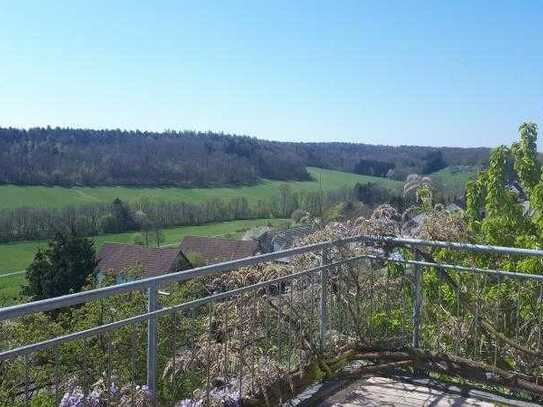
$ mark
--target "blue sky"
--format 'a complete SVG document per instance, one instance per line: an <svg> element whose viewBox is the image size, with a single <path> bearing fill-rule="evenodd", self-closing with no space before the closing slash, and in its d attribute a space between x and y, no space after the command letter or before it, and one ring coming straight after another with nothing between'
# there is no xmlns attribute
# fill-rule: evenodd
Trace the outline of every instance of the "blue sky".
<svg viewBox="0 0 543 407"><path fill-rule="evenodd" d="M490 146L513 141L520 121L533 120L543 126L543 1L374 1L250 1L22 1L0 1L0 126L26 127L47 125L98 128L215 130L277 140L342 141L369 143L468 146Z"/></svg>

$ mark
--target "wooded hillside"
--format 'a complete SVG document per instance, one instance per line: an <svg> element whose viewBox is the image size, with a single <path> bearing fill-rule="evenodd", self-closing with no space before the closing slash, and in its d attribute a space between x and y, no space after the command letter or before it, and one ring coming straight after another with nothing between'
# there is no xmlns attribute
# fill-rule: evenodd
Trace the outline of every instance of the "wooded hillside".
<svg viewBox="0 0 543 407"><path fill-rule="evenodd" d="M408 146L394 147L344 143L308 143L274 142L243 136L227 135L220 133L184 131L149 132L114 130L95 130L46 127L25 130L10 128L0 128L0 183L24 185L61 185L65 186L82 185L142 185L209 186L255 184L261 178L276 180L309 180L310 176L305 167L310 166L362 173L368 169L368 175L376 175L375 159L381 162L379 168L392 168L394 178L401 179L411 172L422 173L439 169L445 165L479 165L488 158L488 149L440 148Z"/></svg>

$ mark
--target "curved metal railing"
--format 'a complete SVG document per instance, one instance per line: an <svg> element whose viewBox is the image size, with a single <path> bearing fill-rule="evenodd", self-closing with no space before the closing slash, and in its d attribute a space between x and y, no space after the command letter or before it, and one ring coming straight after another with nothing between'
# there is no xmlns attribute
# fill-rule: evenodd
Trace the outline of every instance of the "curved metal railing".
<svg viewBox="0 0 543 407"><path fill-rule="evenodd" d="M314 353L323 352L332 335L352 338L364 331L364 338L397 337L396 346L439 349L440 344L431 344L430 336L424 333L425 309L423 272L433 269L504 279L528 281L539 286L530 288L532 297L543 287L543 275L538 275L422 260L416 254L391 256L390 252L400 248L408 250L430 248L520 257L543 257L543 250L537 250L391 237L362 235L334 241L329 241L144 279L44 300L10 306L0 309L0 325L39 313L55 311L97 301L104 301L118 295L146 291L147 310L134 315L73 332L0 350L0 369L10 369L9 362L20 359L39 368L32 355L58 349L62 344L110 335L116 331L142 323L146 323L145 354L145 381L155 401L161 397L159 371L172 360L162 363L159 353L159 318L167 316L174 318L173 331L175 336L179 315L193 314L185 321L202 331L202 335L194 334L194 344L214 332L213 324L229 324L210 311L199 314L199 310L209 306L223 310L220 304L251 295L252 301L244 304L258 314L258 307L273 311L274 321L267 321L265 315L258 320L258 346L268 349L287 348L286 353L298 351L304 346L294 345L301 339L290 337L297 328L306 342L316 341L321 346L303 345ZM321 261L319 265L277 277L178 303L159 305L159 290L165 287L206 277L215 277L243 267L248 267L316 252ZM359 265L365 262L403 265L411 269L398 278L385 276L370 264L370 271L362 280ZM9 400L29 400L41 391L50 392L53 384L45 382L40 391L29 386L30 378L21 378L23 391L7 390ZM346 258L338 256L331 258L327 253L344 247L373 248L378 250L361 252ZM275 360L285 372L291 370L292 364L302 365L302 357L289 355L287 367L281 350ZM478 349L467 339L464 343L454 344L454 338L447 338L451 349ZM66 391L65 378L55 378L55 393ZM460 312L452 312L441 304L444 312L451 312L451 317L466 329ZM209 371L205 386L199 376L199 385L205 388L208 396L214 379ZM353 316L354 302L368 314ZM177 350L176 338L172 347L173 367L175 371ZM495 284L491 281L478 278L473 286L479 289L481 284ZM242 349L237 349L240 367L246 366ZM226 350L224 350L225 372L231 374ZM243 326L237 326L232 331L244 337ZM387 318L397 320L397 326L387 326ZM477 317L470 317L468 322L477 327ZM236 345L243 349L244 338L238 338ZM449 303L459 308L462 304L449 298ZM497 325L506 320L499 315L494 321ZM535 299L537 307L543 300L543 294ZM367 294L366 303L359 298L361 293ZM482 344L486 351L484 357L488 359L488 344ZM61 398L59 394L55 394L53 405ZM541 353L540 339L535 353ZM351 295L352 287L356 287L357 295ZM517 326L516 336L521 335L521 328ZM209 327L202 328L207 317ZM457 292L450 295L459 297L463 293ZM239 394L245 388L239 383ZM292 332L285 332L285 323ZM227 336L228 326L222 329ZM517 307L524 300L519 297ZM383 284L374 284L379 278ZM532 327L531 335L538 330ZM113 382L110 376L105 382ZM186 329L183 336L189 336ZM281 343L287 337L288 343Z"/></svg>

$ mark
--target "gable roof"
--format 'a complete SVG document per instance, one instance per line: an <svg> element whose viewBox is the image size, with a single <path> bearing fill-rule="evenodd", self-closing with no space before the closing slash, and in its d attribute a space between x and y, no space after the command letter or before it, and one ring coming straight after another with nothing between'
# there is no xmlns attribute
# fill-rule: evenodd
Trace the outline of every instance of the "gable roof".
<svg viewBox="0 0 543 407"><path fill-rule="evenodd" d="M258 246L257 241L247 240L233 240L220 238L197 236L186 236L181 243L180 249L186 256L195 255L200 256L205 264L213 264L252 256L256 253Z"/></svg>
<svg viewBox="0 0 543 407"><path fill-rule="evenodd" d="M286 249L292 247L295 241L296 240L305 236L313 232L314 230L313 226L308 225L300 224L287 229L281 230L275 233L272 240L272 243L274 247L274 250L279 250Z"/></svg>
<svg viewBox="0 0 543 407"><path fill-rule="evenodd" d="M124 244L118 243L105 243L97 254L98 268L104 273L116 275L125 272L127 268L139 265L143 267L143 273L144 277L151 277L161 275L173 271L174 266L180 252L180 248L150 248L139 245Z"/></svg>

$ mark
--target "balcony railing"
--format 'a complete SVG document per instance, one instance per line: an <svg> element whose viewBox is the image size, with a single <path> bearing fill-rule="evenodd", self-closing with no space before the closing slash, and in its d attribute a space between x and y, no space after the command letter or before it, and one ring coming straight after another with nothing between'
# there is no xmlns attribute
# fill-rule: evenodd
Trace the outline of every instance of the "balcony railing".
<svg viewBox="0 0 543 407"><path fill-rule="evenodd" d="M543 397L543 353L542 342L543 302L543 275L521 273L510 270L521 261L541 262L543 251L536 250L376 236L354 236L155 277L0 309L0 397L0 406L27 405L38 398L43 405L69 405L78 401L83 405L233 405L252 400L263 400L272 406L291 397L307 382L334 374L341 365L355 358L386 361L395 367L464 378L532 399ZM39 340L24 331L24 326L34 326L42 321L54 321L54 326L41 333ZM508 264L509 271L469 266L476 264Z"/></svg>

